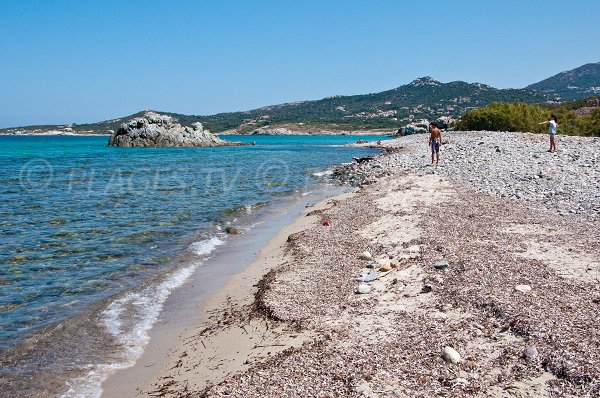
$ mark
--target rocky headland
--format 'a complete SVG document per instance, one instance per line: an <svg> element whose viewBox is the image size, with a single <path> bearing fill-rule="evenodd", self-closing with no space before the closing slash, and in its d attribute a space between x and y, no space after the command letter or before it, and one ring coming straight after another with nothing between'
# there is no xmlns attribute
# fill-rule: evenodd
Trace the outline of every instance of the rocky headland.
<svg viewBox="0 0 600 398"><path fill-rule="evenodd" d="M243 145L242 143L223 140L212 134L208 130L204 129L201 123L197 122L191 126L183 126L176 121L173 117L166 115L162 115L155 112L146 112L143 117L133 119L126 123L122 124L118 130L112 133L109 142L108 146L129 147L205 147L228 146L236 146Z"/></svg>

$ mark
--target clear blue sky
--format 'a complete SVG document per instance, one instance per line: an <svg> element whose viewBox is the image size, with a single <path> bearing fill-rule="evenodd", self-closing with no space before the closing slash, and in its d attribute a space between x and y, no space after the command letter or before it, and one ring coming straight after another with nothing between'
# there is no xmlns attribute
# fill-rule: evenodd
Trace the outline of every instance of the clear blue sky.
<svg viewBox="0 0 600 398"><path fill-rule="evenodd" d="M0 127L34 124L83 123L125 116L146 108L190 114L207 114L250 109L272 104L337 95L358 94L387 90L407 83L418 77L430 75L443 82L458 80L486 83L499 88L521 87L586 63L600 61L600 0L548 1L521 0L513 1L401 1L328 1L257 0L127 1L0 0Z"/></svg>

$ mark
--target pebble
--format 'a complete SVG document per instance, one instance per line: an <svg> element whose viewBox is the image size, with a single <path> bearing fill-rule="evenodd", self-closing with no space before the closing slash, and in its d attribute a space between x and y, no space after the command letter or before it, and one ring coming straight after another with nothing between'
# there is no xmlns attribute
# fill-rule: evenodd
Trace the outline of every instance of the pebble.
<svg viewBox="0 0 600 398"><path fill-rule="evenodd" d="M455 364L460 362L461 361L461 357L459 353L453 348L449 346L445 346L443 350L442 355L443 359L448 362Z"/></svg>
<svg viewBox="0 0 600 398"><path fill-rule="evenodd" d="M546 136L523 133L470 131L472 132L447 132L452 144L441 146L440 165L434 169L429 169L428 158L414 155L419 152L425 139L422 134L400 137L400 143L405 150L389 154L386 158L386 166L415 172L419 174L438 174L465 182L475 190L522 202L533 208L546 210L573 217L582 217L592 221L600 220L600 210L596 207L597 201L596 195L600 190L600 169L597 161L600 157L600 140L589 137L562 136L557 144L558 152L551 154L546 152L548 144ZM370 184L373 179L385 175L387 167L379 168L378 162L364 162L336 169L333 173L345 183L355 186ZM494 154L490 156L471 156L489 151ZM497 148L503 148L501 153L495 152ZM548 196L539 193L552 193Z"/></svg>
<svg viewBox="0 0 600 398"><path fill-rule="evenodd" d="M359 294L367 294L371 292L371 286L365 283L360 283L355 290L356 293Z"/></svg>
<svg viewBox="0 0 600 398"><path fill-rule="evenodd" d="M373 258L370 252L366 251L364 251L359 257L359 259L367 261L372 261L373 259Z"/></svg>
<svg viewBox="0 0 600 398"><path fill-rule="evenodd" d="M434 268L439 270L447 268L449 266L448 262L444 260L441 260L434 264Z"/></svg>
<svg viewBox="0 0 600 398"><path fill-rule="evenodd" d="M537 348L534 346L530 346L525 349L522 354L522 357L528 360L534 359L534 358L538 357L539 354Z"/></svg>
<svg viewBox="0 0 600 398"><path fill-rule="evenodd" d="M516 285L514 289L519 292L522 293L527 293L531 291L532 290L531 286L527 285Z"/></svg>

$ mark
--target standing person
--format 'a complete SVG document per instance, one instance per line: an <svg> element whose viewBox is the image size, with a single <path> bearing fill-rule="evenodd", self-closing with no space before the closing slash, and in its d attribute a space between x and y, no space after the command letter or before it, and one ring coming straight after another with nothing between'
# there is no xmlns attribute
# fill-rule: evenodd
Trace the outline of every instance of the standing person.
<svg viewBox="0 0 600 398"><path fill-rule="evenodd" d="M550 147L548 151L549 152L555 152L556 150L555 137L557 130L558 126L559 127L558 123L557 118L553 113L549 121L538 123L541 124L549 124L549 125Z"/></svg>
<svg viewBox="0 0 600 398"><path fill-rule="evenodd" d="M431 148L432 153L431 156L431 163L434 164L434 155L436 160L435 164L437 165L439 161L439 152L440 146L442 141L441 132L436 123L432 122L430 125L430 130L429 145Z"/></svg>

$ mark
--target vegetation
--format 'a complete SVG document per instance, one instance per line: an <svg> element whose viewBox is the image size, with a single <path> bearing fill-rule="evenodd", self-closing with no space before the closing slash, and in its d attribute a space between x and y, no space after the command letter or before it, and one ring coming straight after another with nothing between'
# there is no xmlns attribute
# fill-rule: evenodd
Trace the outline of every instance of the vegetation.
<svg viewBox="0 0 600 398"><path fill-rule="evenodd" d="M521 131L539 133L547 131L547 126L538 124L550 119L551 114L555 114L559 122L559 134L587 136L600 136L600 107L590 108L585 106L595 99L589 99L585 101L577 101L561 105L532 105L521 102L507 103L493 103L485 107L468 111L461 116L456 125L456 129L461 130ZM588 112L577 112L583 108L587 108Z"/></svg>
<svg viewBox="0 0 600 398"><path fill-rule="evenodd" d="M567 99L579 98L591 95L598 92L600 88L600 63L589 63L568 71L562 72L558 74L534 84L525 87L529 89L556 93Z"/></svg>
<svg viewBox="0 0 600 398"><path fill-rule="evenodd" d="M382 129L393 131L419 119L435 120L442 116L457 118L464 114L461 124L480 128L508 130L543 131L545 127L535 124L549 118L549 109L545 106L531 106L526 104L540 104L587 97L600 87L600 63L583 65L583 66L554 76L523 89L498 89L479 83L468 83L461 81L441 83L429 77L419 78L408 84L383 92L360 95L334 96L312 101L303 101L264 107L248 111L223 113L208 116L188 115L158 111L174 117L183 125L190 125L198 121L215 134L234 130L239 133L249 133L261 127L287 126L299 129L317 131L321 128L332 131L360 131ZM5 129L0 129L0 133L37 132L60 130L83 134L101 134L117 130L121 124L136 117L143 116L143 111L133 115L106 121L68 126L33 126ZM573 134L587 134L595 128L596 119L591 115L570 114L567 108L556 109L560 116L565 130Z"/></svg>

